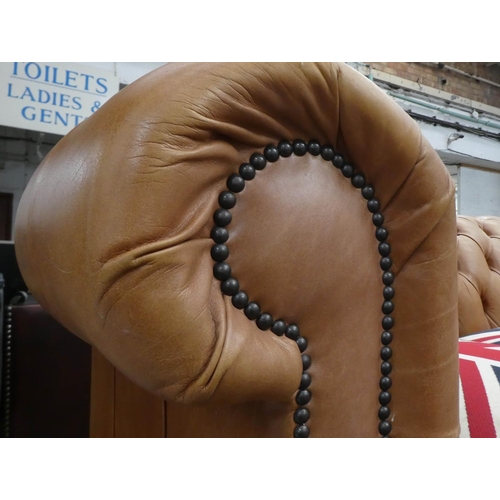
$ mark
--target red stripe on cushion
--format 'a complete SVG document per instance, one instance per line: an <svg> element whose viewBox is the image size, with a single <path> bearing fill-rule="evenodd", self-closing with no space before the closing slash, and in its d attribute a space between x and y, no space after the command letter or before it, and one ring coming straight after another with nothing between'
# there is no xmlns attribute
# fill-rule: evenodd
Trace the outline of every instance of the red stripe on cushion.
<svg viewBox="0 0 500 500"><path fill-rule="evenodd" d="M460 359L460 372L469 426L470 438L497 438L496 433L484 385L479 371L475 362L468 360Z"/></svg>
<svg viewBox="0 0 500 500"><path fill-rule="evenodd" d="M459 353L462 354L478 357L485 359L489 359L500 362L500 351L495 344L491 344L471 342L459 342Z"/></svg>

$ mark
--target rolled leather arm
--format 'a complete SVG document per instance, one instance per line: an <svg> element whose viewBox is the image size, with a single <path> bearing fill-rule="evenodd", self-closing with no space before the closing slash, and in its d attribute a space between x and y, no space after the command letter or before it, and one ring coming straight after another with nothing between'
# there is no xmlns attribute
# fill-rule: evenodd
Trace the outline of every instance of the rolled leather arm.
<svg viewBox="0 0 500 500"><path fill-rule="evenodd" d="M138 384L165 399L184 402L286 401L292 406L302 371L300 352L294 341L261 331L223 295L212 271L210 231L219 193L225 189L226 180L253 153L284 139L315 139L340 151L375 189L391 243L395 286L392 425L394 436L445 436L458 434L457 304L454 189L448 173L411 118L365 78L344 64L169 64L128 86L64 138L37 169L23 197L17 218L16 246L23 275L40 303L66 327L98 348L120 370ZM382 291L381 270L372 221L361 194L333 167L311 156L280 161L257 176L238 197L230 229L230 265L247 292L276 317L297 323L309 343L313 378L311 410L317 435L377 435Z"/></svg>

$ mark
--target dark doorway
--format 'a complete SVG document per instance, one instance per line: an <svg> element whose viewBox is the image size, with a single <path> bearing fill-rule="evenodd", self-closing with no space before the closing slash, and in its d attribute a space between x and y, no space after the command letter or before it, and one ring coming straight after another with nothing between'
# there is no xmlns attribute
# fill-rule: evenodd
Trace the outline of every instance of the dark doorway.
<svg viewBox="0 0 500 500"><path fill-rule="evenodd" d="M12 225L13 203L13 193L0 193L0 240L7 240L7 241L12 239Z"/></svg>

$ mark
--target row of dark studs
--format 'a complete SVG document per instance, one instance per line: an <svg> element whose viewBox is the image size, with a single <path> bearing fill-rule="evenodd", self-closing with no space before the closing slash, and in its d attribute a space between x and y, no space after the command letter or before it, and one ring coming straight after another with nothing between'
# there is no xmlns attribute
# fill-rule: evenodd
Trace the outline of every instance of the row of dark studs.
<svg viewBox="0 0 500 500"><path fill-rule="evenodd" d="M236 200L234 193L239 193L245 188L245 182L254 179L258 170L263 170L266 166L268 161L272 163L278 160L280 156L287 157L293 153L292 146L288 141L282 141L277 148L273 146L269 146L265 149L264 154L256 153L251 156L249 163L242 164L239 169L239 174L232 174L227 181L228 190L221 193L218 200L221 208L217 209L214 214L214 221L216 225L212 230L211 236L215 243L211 251L212 258L217 262L214 266L214 276L221 281L221 289L223 293L232 297L232 304L239 309L243 309L248 319L255 320L259 330L270 330L278 336L285 335L296 342L301 353L303 369L299 390L296 396L296 401L299 407L294 414L294 420L297 425L294 431L294 437L304 438L309 437L310 431L306 423L310 417L309 409L303 407L311 401L311 393L309 389L311 382L311 376L307 371L311 364L310 356L304 353L308 346L306 338L300 335L300 330L296 324L287 324L281 319L276 320L267 312L262 313L258 303L249 301L247 294L239 289L239 282L231 276L231 268L225 261L229 254L229 250L224 243L230 238L226 226L233 220L229 210L235 206ZM302 146L305 154L307 146L304 141L296 141Z"/></svg>
<svg viewBox="0 0 500 500"><path fill-rule="evenodd" d="M12 307L10 304L7 308L6 316L5 329L4 352L4 371L3 404L3 436L6 438L10 437L10 427L11 383L11 368L12 346Z"/></svg>
<svg viewBox="0 0 500 500"><path fill-rule="evenodd" d="M263 330L270 328L277 336L285 333L290 338L296 340L302 353L308 348L306 339L300 335L297 325L286 325L282 320L274 321L270 314L260 312L260 306L254 302L250 302L245 292L239 291L239 283L231 275L231 268L225 261L229 254L229 249L224 244L230 236L226 228L233 218L229 210L236 205L235 193L239 193L245 188L245 181L253 180L257 170L263 170L268 162L276 162L280 156L289 157L293 153L298 156L303 156L308 152L315 156L321 155L324 160L332 162L346 178L350 178L353 186L360 189L367 202L368 209L372 214L372 220L377 229L375 234L379 244L379 252L382 256L380 264L383 271L384 299L382 310L385 315L382 322L383 327L381 357L382 358L379 401L381 405L379 412L380 423L379 430L382 436L387 437L391 429L391 424L387 420L390 413L388 406L391 396L388 390L392 384L389 375L392 369L389 360L393 353L389 346L393 335L388 331L393 327L394 321L390 314L394 308L392 301L394 290L391 285L394 279L391 269L390 246L386 241L389 232L383 227L384 217L379 211L379 202L374 197L374 188L366 184L364 176L355 172L352 166L345 162L341 154L335 152L330 145L321 146L317 141L310 141L306 144L303 140L297 140L292 143L283 140L276 146L270 145L265 148L264 155L255 152L250 159L250 163L243 163L239 169L239 174L231 174L227 181L228 191L222 192L219 197L220 208L214 212L214 221L216 225L212 230L211 236L215 243L211 251L212 258L217 262L214 267L214 276L220 280L223 293L232 296L232 302L235 307L243 309L248 319L257 319L257 326ZM307 354L302 354L303 374L296 400L300 407L310 402L311 394L308 388L311 381L310 375L306 372L312 362ZM294 437L308 437L310 433L309 429L305 424L310 416L308 408L298 408L294 415L294 421L298 424L294 432Z"/></svg>

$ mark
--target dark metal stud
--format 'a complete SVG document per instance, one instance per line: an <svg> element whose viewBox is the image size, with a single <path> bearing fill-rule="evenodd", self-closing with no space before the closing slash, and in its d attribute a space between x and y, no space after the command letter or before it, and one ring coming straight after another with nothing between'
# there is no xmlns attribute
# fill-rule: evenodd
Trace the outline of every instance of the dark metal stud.
<svg viewBox="0 0 500 500"><path fill-rule="evenodd" d="M393 338L393 337L391 333L392 332L384 331L381 336L381 343L385 346L389 345L392 342Z"/></svg>
<svg viewBox="0 0 500 500"><path fill-rule="evenodd" d="M229 190L235 193L239 193L240 192L244 189L245 185L245 181L242 177L237 174L231 174L228 178L226 184Z"/></svg>
<svg viewBox="0 0 500 500"><path fill-rule="evenodd" d="M307 146L308 152L314 156L318 156L321 152L321 146L319 142L315 140L310 140L312 141L309 141Z"/></svg>
<svg viewBox="0 0 500 500"><path fill-rule="evenodd" d="M378 415L378 416L380 420L384 420L388 418L390 415L390 408L386 406L382 406L379 408Z"/></svg>
<svg viewBox="0 0 500 500"><path fill-rule="evenodd" d="M238 281L234 278L229 278L221 283L221 290L225 295L232 296L236 294L239 290L239 285Z"/></svg>
<svg viewBox="0 0 500 500"><path fill-rule="evenodd" d="M372 213L375 213L379 211L380 205L377 199L373 198L369 200L368 199L367 206L368 210Z"/></svg>
<svg viewBox="0 0 500 500"><path fill-rule="evenodd" d="M234 307L240 310L245 308L247 305L249 301L248 295L244 292L242 291L237 292L232 298L232 303Z"/></svg>
<svg viewBox="0 0 500 500"><path fill-rule="evenodd" d="M227 246L223 244L216 244L212 246L211 251L211 255L213 260L217 262L222 262L228 258L229 254L229 250Z"/></svg>
<svg viewBox="0 0 500 500"><path fill-rule="evenodd" d="M382 308L382 312L387 315L392 313L394 309L394 306L392 302L390 301L385 301L383 304Z"/></svg>
<svg viewBox="0 0 500 500"><path fill-rule="evenodd" d="M384 420L379 423L379 433L383 436L387 436L390 432L392 428L391 423L386 420Z"/></svg>
<svg viewBox="0 0 500 500"><path fill-rule="evenodd" d="M263 154L257 153L255 153L251 155L250 160L251 165L257 170L262 170L266 167L267 163L267 161Z"/></svg>
<svg viewBox="0 0 500 500"><path fill-rule="evenodd" d="M387 376L382 376L379 382L379 386L382 391L386 391L390 389L392 385L392 380Z"/></svg>
<svg viewBox="0 0 500 500"><path fill-rule="evenodd" d="M271 315L267 313L264 313L260 314L256 321L256 323L259 329L264 330L262 331L267 330L271 327L273 323L273 319Z"/></svg>
<svg viewBox="0 0 500 500"><path fill-rule="evenodd" d="M393 298L395 293L395 291L393 287L391 286L387 286L384 288L383 295L386 300L389 300Z"/></svg>
<svg viewBox="0 0 500 500"><path fill-rule="evenodd" d="M252 180L255 178L256 172L254 168L251 164L247 163L244 163L240 165L239 169L239 173L242 178L247 181Z"/></svg>
<svg viewBox="0 0 500 500"><path fill-rule="evenodd" d="M295 423L298 424L302 424L306 423L309 419L310 417L310 413L308 409L306 408L299 408L295 410L293 418Z"/></svg>
<svg viewBox="0 0 500 500"><path fill-rule="evenodd" d="M232 219L232 214L227 210L222 208L218 208L214 213L213 217L214 223L218 226L224 227L231 223Z"/></svg>
<svg viewBox="0 0 500 500"><path fill-rule="evenodd" d="M222 281L226 280L231 277L231 267L225 262L221 262L216 264L215 264L213 268L213 272L214 276L217 280Z"/></svg>
<svg viewBox="0 0 500 500"><path fill-rule="evenodd" d="M309 369L311 365L311 360L310 356L306 354L302 354L301 356L303 369L305 371Z"/></svg>
<svg viewBox="0 0 500 500"><path fill-rule="evenodd" d="M285 333L286 329L286 324L283 320L278 320L273 323L273 324L271 328L271 331L276 334L276 335L281 336Z"/></svg>
<svg viewBox="0 0 500 500"><path fill-rule="evenodd" d="M337 154L336 154L333 159L332 162L335 167L339 169L341 169L344 165L345 162L343 157L341 155Z"/></svg>
<svg viewBox="0 0 500 500"><path fill-rule="evenodd" d="M389 392L385 391L384 391L379 394L379 401L381 405L385 406L390 403L391 399L391 395Z"/></svg>
<svg viewBox="0 0 500 500"><path fill-rule="evenodd" d="M384 215L378 212L372 215L372 221L374 225L378 227L382 225L384 221Z"/></svg>
<svg viewBox="0 0 500 500"><path fill-rule="evenodd" d="M351 178L351 182L354 187L360 189L364 187L365 183L365 176L364 178L363 174L357 173Z"/></svg>
<svg viewBox="0 0 500 500"><path fill-rule="evenodd" d="M236 203L236 198L234 194L232 192L228 191L224 191L219 194L218 201L219 205L223 208L228 210L234 207Z"/></svg>
<svg viewBox="0 0 500 500"><path fill-rule="evenodd" d="M391 268L392 264L392 259L389 257L382 257L380 261L380 266L382 270L387 271Z"/></svg>
<svg viewBox="0 0 500 500"><path fill-rule="evenodd" d="M307 390L302 390L298 391L298 392L295 399L297 404L301 406L308 404L310 401L312 396L310 391L306 389Z"/></svg>
<svg viewBox="0 0 500 500"><path fill-rule="evenodd" d="M394 319L390 316L384 316L383 320L382 321L382 326L384 329L385 330L390 330L394 325Z"/></svg>
<svg viewBox="0 0 500 500"><path fill-rule="evenodd" d="M294 140L292 146L294 154L298 156L304 156L307 152L307 144L302 140Z"/></svg>
<svg viewBox="0 0 500 500"><path fill-rule="evenodd" d="M299 337L300 336L300 332L298 326L294 324L291 324L287 327L286 332L286 336L291 339L296 341Z"/></svg>
<svg viewBox="0 0 500 500"><path fill-rule="evenodd" d="M306 339L306 338L300 336L296 341L297 344L299 348L300 352L303 352L307 349L308 343Z"/></svg>
<svg viewBox="0 0 500 500"><path fill-rule="evenodd" d="M376 230L375 235L377 240L381 242L385 241L387 238L389 234L386 228L382 227L378 227Z"/></svg>
<svg viewBox="0 0 500 500"><path fill-rule="evenodd" d="M361 192L363 197L367 200L371 200L372 199L374 195L374 191L373 186L372 186L368 184L363 187Z"/></svg>
<svg viewBox="0 0 500 500"><path fill-rule="evenodd" d="M392 272L388 271L386 272L384 272L383 275L382 279L384 284L388 286L392 284L394 280L394 276Z"/></svg>
<svg viewBox="0 0 500 500"><path fill-rule="evenodd" d="M278 160L280 155L277 147L273 145L267 145L264 151L264 155L266 159L270 162L275 162Z"/></svg>
<svg viewBox="0 0 500 500"><path fill-rule="evenodd" d="M301 382L299 388L301 390L303 390L309 387L311 383L311 377L308 372L303 372L301 378Z"/></svg>
<svg viewBox="0 0 500 500"><path fill-rule="evenodd" d="M389 255L391 251L391 247L389 243L383 242L381 243L379 243L378 248L379 254L382 256L387 256Z"/></svg>
<svg viewBox="0 0 500 500"><path fill-rule="evenodd" d="M381 363L381 373L384 375L388 375L390 374L392 370L392 366L390 362L385 361Z"/></svg>
<svg viewBox="0 0 500 500"><path fill-rule="evenodd" d="M278 149L280 156L285 157L290 157L293 151L292 145L289 141L283 140L278 144Z"/></svg>
<svg viewBox="0 0 500 500"><path fill-rule="evenodd" d="M214 226L211 231L210 235L212 240L216 243L224 243L228 240L229 236L229 233L227 229L223 227L215 226Z"/></svg>
<svg viewBox="0 0 500 500"><path fill-rule="evenodd" d="M244 313L248 319L253 320L257 319L261 312L260 306L256 303L255 302L251 302L249 303L248 303L244 310Z"/></svg>
<svg viewBox="0 0 500 500"><path fill-rule="evenodd" d="M333 159L334 155L334 151L332 146L328 144L321 147L321 155L323 159L327 161L331 161Z"/></svg>
<svg viewBox="0 0 500 500"><path fill-rule="evenodd" d="M354 168L349 164L345 164L342 168L341 170L344 177L349 178L354 174Z"/></svg>
<svg viewBox="0 0 500 500"><path fill-rule="evenodd" d="M294 430L294 438L308 438L310 435L310 431L307 425L301 425L297 426Z"/></svg>
<svg viewBox="0 0 500 500"><path fill-rule="evenodd" d="M381 348L381 353L380 351L381 359L384 361L388 361L392 356L392 350L389 346L385 346Z"/></svg>

